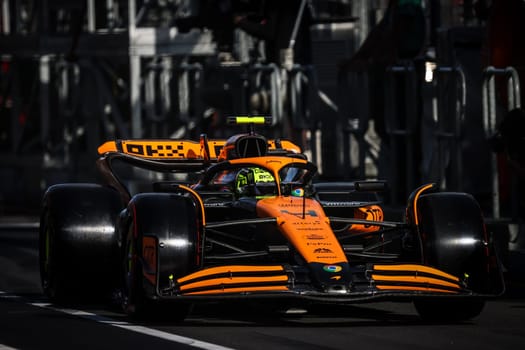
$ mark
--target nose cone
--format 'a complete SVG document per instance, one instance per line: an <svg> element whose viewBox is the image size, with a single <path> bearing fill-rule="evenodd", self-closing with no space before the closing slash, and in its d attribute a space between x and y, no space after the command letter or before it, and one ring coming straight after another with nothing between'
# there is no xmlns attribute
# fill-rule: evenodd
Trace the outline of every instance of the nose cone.
<svg viewBox="0 0 525 350"><path fill-rule="evenodd" d="M310 263L309 266L313 284L323 292L333 294L345 294L350 292L352 276L347 262L342 262L337 264L332 264Z"/></svg>

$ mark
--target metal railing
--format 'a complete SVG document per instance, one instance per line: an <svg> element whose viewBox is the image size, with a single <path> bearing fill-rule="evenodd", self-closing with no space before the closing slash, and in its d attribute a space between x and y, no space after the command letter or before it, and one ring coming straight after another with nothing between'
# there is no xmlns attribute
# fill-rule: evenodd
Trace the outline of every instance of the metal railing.
<svg viewBox="0 0 525 350"><path fill-rule="evenodd" d="M295 64L288 74L289 87L288 90L290 103L289 110L292 123L296 128L307 129L313 128L315 123L315 113L317 109L318 82L316 72L312 66L308 66Z"/></svg>
<svg viewBox="0 0 525 350"><path fill-rule="evenodd" d="M363 179L367 177L366 166L366 156L371 157L375 166L377 167L377 154L372 153L372 146L368 144L365 135L368 131L370 118L368 105L369 101L368 91L369 85L367 71L353 71L347 74L340 72L338 79L338 86L339 92L338 101L338 111L343 122L344 127L343 144L348 146L344 148L343 163L348 165L347 174L354 173L356 177ZM357 151L352 152L352 146L357 147Z"/></svg>
<svg viewBox="0 0 525 350"><path fill-rule="evenodd" d="M463 187L463 161L461 144L462 132L462 127L465 118L466 98L466 85L465 76L462 68L458 66L453 67L439 66L433 70L434 77L433 81L437 90L436 97L433 101L433 117L436 122L436 128L434 132L437 147L438 169L439 173L438 178L439 184L441 189L462 191Z"/></svg>
<svg viewBox="0 0 525 350"><path fill-rule="evenodd" d="M511 67L501 68L497 68L490 66L484 69L484 77L482 86L483 118L485 134L488 139L495 134L499 122L497 112L496 81L496 77L501 77L506 79L507 109L521 108L520 87L520 83L518 74L515 68ZM501 219L500 203L499 175L497 154L493 153L491 156L491 191L492 215L493 219Z"/></svg>

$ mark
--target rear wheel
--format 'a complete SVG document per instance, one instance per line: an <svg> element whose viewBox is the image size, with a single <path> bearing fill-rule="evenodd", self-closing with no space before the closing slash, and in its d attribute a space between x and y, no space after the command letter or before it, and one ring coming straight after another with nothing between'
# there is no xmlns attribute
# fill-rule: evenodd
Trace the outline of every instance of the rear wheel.
<svg viewBox="0 0 525 350"><path fill-rule="evenodd" d="M472 196L464 193L431 193L421 195L417 203L418 227L419 234L422 244L422 256L424 264L434 267L458 277L463 280L467 287L475 294L487 292L490 281L488 270L488 254L487 241L481 211L477 203ZM414 301L415 307L422 318L427 320L446 321L459 321L474 318L480 314L484 306L484 299L473 296L462 298L452 298L442 297L430 299L418 299Z"/></svg>
<svg viewBox="0 0 525 350"><path fill-rule="evenodd" d="M117 192L109 188L93 184L64 184L52 186L46 193L43 202L43 210L41 216L39 238L39 262L41 282L43 291L53 303L89 302L100 297L109 297L115 285L115 278L118 274L118 249L115 231L115 220L121 208L120 198Z"/></svg>
<svg viewBox="0 0 525 350"><path fill-rule="evenodd" d="M41 283L42 289L45 295L53 302L59 303L65 301L69 293L67 291L68 287L68 283L66 283L65 277L60 268L61 260L57 253L56 242L56 229L48 208L45 208L40 223L39 250L39 259Z"/></svg>
<svg viewBox="0 0 525 350"><path fill-rule="evenodd" d="M196 208L190 198L174 194L141 194L133 198L127 210L128 221L123 248L123 273L122 306L124 311L129 315L140 318L168 319L172 321L181 321L187 316L191 309L191 303L175 301L160 301L163 295L163 291L169 289L178 278L196 270L198 263L198 228Z"/></svg>

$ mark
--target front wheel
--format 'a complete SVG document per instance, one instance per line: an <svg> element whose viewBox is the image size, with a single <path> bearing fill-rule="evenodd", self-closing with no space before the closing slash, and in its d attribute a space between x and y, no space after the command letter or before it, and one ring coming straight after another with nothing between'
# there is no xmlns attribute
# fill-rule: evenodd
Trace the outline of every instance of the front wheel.
<svg viewBox="0 0 525 350"><path fill-rule="evenodd" d="M480 207L471 195L463 193L430 193L421 195L417 203L418 232L421 242L423 264L436 268L460 278L468 289L472 292L472 296L460 297L442 297L429 299L423 298L414 301L415 307L422 318L426 320L448 321L458 321L471 319L479 315L483 309L485 302L480 295L490 292L490 283L488 245Z"/></svg>
<svg viewBox="0 0 525 350"><path fill-rule="evenodd" d="M142 194L134 197L130 203L125 214L128 218L123 233L125 237L123 247L123 274L122 305L123 309L128 315L139 318L168 319L172 321L181 321L187 316L191 309L191 304L177 301L158 301L163 297L163 292L177 279L196 270L198 266L198 227L196 207L190 198L174 194Z"/></svg>

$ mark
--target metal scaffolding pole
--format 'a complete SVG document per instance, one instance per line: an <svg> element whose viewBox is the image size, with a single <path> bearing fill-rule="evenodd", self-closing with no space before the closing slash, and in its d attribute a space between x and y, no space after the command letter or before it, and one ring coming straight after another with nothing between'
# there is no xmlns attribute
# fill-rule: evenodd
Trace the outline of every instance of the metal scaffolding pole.
<svg viewBox="0 0 525 350"><path fill-rule="evenodd" d="M490 66L484 69L484 78L482 88L483 114L484 127L487 138L493 137L498 124L496 108L496 88L495 77L500 76L507 79L507 106L508 110L521 107L519 75L515 68L511 67L501 68L497 68ZM492 209L492 213L493 219L501 219L500 204L499 181L499 175L497 155L494 152L491 157Z"/></svg>
<svg viewBox="0 0 525 350"><path fill-rule="evenodd" d="M453 67L439 66L434 69L434 74L437 78L437 108L433 109L434 118L437 122L437 128L434 133L437 142L438 156L438 165L440 188L443 190L462 190L463 185L462 182L463 171L461 142L461 130L465 115L466 101L466 84L464 72L459 66ZM450 168L450 173L447 177L447 169ZM452 81L451 87L449 87L448 81Z"/></svg>

